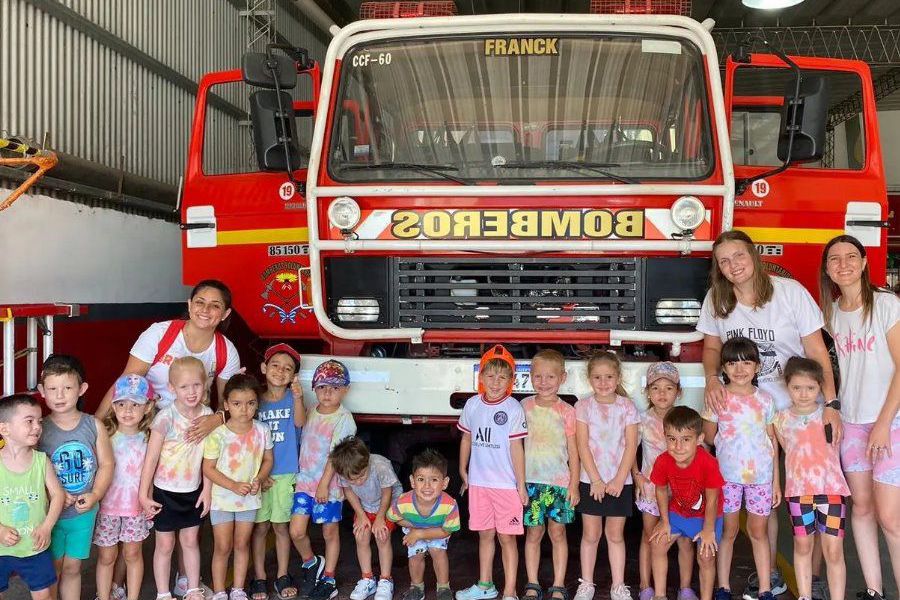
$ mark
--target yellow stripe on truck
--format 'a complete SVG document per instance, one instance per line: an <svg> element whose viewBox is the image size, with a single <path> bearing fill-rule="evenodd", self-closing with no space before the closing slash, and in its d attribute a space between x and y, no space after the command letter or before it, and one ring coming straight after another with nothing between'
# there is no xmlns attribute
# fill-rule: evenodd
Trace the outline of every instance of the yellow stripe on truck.
<svg viewBox="0 0 900 600"><path fill-rule="evenodd" d="M833 238L846 232L841 229L786 228L768 227L735 227L734 229L745 232L755 243L788 243L811 244L825 244Z"/></svg>
<svg viewBox="0 0 900 600"><path fill-rule="evenodd" d="M284 228L217 231L217 245L273 244L278 243L302 243L308 241L308 228L304 227Z"/></svg>

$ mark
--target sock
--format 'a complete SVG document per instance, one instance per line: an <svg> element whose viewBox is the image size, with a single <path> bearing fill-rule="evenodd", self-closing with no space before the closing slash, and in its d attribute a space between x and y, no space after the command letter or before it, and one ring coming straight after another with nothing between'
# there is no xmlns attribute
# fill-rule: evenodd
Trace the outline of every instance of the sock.
<svg viewBox="0 0 900 600"><path fill-rule="evenodd" d="M368 572L363 572L361 575L361 579L374 579L374 574L370 571Z"/></svg>
<svg viewBox="0 0 900 600"><path fill-rule="evenodd" d="M424 591L425 586L424 581L420 583L411 583L411 588L416 588Z"/></svg>
<svg viewBox="0 0 900 600"><path fill-rule="evenodd" d="M313 555L308 558L303 559L302 568L308 568L312 567L315 563L316 559L316 555Z"/></svg>
<svg viewBox="0 0 900 600"><path fill-rule="evenodd" d="M389 576L381 576L379 579L381 580L393 582L392 576L388 575Z"/></svg>
<svg viewBox="0 0 900 600"><path fill-rule="evenodd" d="M335 584L335 580L334 573L333 571L323 571L321 578L323 581L330 582L330 583Z"/></svg>
<svg viewBox="0 0 900 600"><path fill-rule="evenodd" d="M486 582L482 581L478 581L477 586L483 589L489 589L494 588L494 585L492 581L488 581Z"/></svg>
<svg viewBox="0 0 900 600"><path fill-rule="evenodd" d="M443 583L445 584L438 583L436 586L436 591L439 591L443 589L449 589L450 587L449 583Z"/></svg>

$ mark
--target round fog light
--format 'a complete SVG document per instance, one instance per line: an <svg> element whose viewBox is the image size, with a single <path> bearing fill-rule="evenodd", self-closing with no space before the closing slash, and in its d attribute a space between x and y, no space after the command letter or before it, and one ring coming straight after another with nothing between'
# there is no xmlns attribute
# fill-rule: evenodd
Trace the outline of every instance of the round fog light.
<svg viewBox="0 0 900 600"><path fill-rule="evenodd" d="M355 200L349 197L340 197L332 201L328 209L328 218L330 223L335 227L341 230L350 230L359 223L361 215L360 207Z"/></svg>
<svg viewBox="0 0 900 600"><path fill-rule="evenodd" d="M684 196L675 201L670 210L672 220L675 225L683 230L693 230L700 226L705 219L706 214L706 210L703 204L698 198L691 196Z"/></svg>

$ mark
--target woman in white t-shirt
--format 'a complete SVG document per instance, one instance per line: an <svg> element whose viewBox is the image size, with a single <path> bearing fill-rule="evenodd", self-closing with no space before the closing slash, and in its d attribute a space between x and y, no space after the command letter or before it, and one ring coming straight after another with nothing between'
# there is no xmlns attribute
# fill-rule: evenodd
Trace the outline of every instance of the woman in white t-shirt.
<svg viewBox="0 0 900 600"><path fill-rule="evenodd" d="M836 397L830 358L820 331L824 323L821 312L809 292L795 280L768 275L755 245L746 233L733 230L721 234L714 243L710 288L702 305L697 330L705 334L702 359L706 377L705 400L708 407L717 413L723 408L725 389L720 377L721 351L724 341L734 337L747 337L759 346L761 361L757 387L772 395L778 411L788 408L791 403L782 377L784 366L791 356L804 356L821 364L825 375L823 390L826 401L834 401ZM824 417L825 422L832 424L835 440L839 440L841 432L840 414L834 408L827 408ZM776 512L772 510L768 531L771 553L775 557L778 526ZM780 573L773 572L772 593L777 595L787 590ZM754 574L744 595L756 598Z"/></svg>
<svg viewBox="0 0 900 600"><path fill-rule="evenodd" d="M900 582L900 415L900 325L900 301L894 293L878 289L870 280L865 248L854 236L842 235L833 239L825 246L820 270L821 304L828 329L834 338L840 373L840 394L844 431L841 447L841 462L854 499L850 513L853 534L869 598L880 600L883 594L881 566L878 548L878 524L882 529L888 543L895 579Z"/></svg>

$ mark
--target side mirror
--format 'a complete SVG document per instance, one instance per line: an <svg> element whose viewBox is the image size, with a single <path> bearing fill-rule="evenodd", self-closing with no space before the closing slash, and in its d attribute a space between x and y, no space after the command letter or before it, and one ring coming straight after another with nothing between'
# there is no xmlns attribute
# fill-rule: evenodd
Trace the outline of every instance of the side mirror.
<svg viewBox="0 0 900 600"><path fill-rule="evenodd" d="M279 89L293 89L297 82L297 72L294 60L282 54L276 54L268 55L264 53L245 53L242 58L242 77L245 83L257 87L268 89L276 89L276 81L270 66L274 66L278 77L277 81Z"/></svg>
<svg viewBox="0 0 900 600"><path fill-rule="evenodd" d="M791 163L816 161L821 159L824 153L829 103L829 93L827 80L823 75L804 74L801 79L799 100L794 98L794 80L786 85L785 103L781 115L781 130L778 143L777 153L780 160L785 161L789 158ZM796 119L792 116L796 105ZM790 144L793 130L793 145Z"/></svg>
<svg viewBox="0 0 900 600"><path fill-rule="evenodd" d="M251 121L253 129L253 140L258 164L261 169L267 171L293 171L301 167L302 161L296 141L297 137L292 98L287 92L281 92L280 104L283 110L279 110L279 97L277 92L269 90L252 92L249 99ZM291 158L287 165L287 156Z"/></svg>

